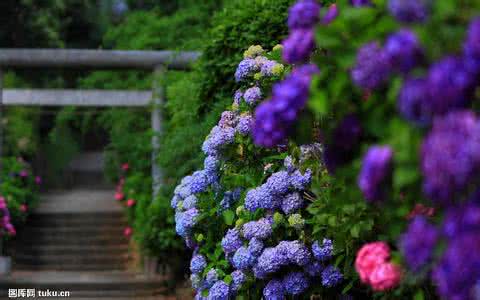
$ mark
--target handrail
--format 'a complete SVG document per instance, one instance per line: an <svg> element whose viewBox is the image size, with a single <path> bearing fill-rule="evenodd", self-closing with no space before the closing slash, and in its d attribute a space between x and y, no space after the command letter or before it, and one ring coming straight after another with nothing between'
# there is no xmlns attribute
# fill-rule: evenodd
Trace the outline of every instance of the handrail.
<svg viewBox="0 0 480 300"><path fill-rule="evenodd" d="M153 69L160 64L170 69L183 70L191 69L192 63L196 61L200 56L200 52L190 51L181 51L177 52L173 51L113 50L71 49L14 49L0 48L0 67L12 67L35 68L39 67L48 68L78 68L101 69Z"/></svg>

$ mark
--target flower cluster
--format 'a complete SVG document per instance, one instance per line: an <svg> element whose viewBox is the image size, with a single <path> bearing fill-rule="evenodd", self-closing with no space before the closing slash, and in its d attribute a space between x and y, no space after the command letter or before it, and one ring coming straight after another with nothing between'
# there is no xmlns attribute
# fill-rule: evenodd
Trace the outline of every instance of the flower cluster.
<svg viewBox="0 0 480 300"><path fill-rule="evenodd" d="M384 199L384 186L391 174L392 168L392 164L393 150L388 146L372 146L366 154L363 160L362 167L358 179L358 184L365 197L369 201L376 201Z"/></svg>
<svg viewBox="0 0 480 300"><path fill-rule="evenodd" d="M383 291L391 289L397 286L400 282L402 273L398 266L390 262L390 248L385 242L375 242L364 245L358 252L355 262L355 267L359 275L362 282L370 285L376 291Z"/></svg>
<svg viewBox="0 0 480 300"><path fill-rule="evenodd" d="M0 235L2 235L6 234L10 236L12 236L16 234L16 230L14 226L12 225L10 215L9 209L8 209L6 201L4 197L0 196L0 230Z"/></svg>

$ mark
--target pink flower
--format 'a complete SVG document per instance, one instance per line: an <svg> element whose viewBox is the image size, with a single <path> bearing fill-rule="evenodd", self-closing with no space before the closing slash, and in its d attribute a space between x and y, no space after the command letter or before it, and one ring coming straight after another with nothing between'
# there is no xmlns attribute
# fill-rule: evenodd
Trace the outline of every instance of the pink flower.
<svg viewBox="0 0 480 300"><path fill-rule="evenodd" d="M124 236L126 236L128 238L132 235L133 231L134 230L130 227L126 227L124 230Z"/></svg>
<svg viewBox="0 0 480 300"><path fill-rule="evenodd" d="M38 186L39 185L42 183L42 178L40 176L36 176L35 178L35 182Z"/></svg>
<svg viewBox="0 0 480 300"><path fill-rule="evenodd" d="M385 263L389 260L390 256L390 248L386 243L382 242L374 242L365 245L358 251L357 256L355 262L355 266L356 270L359 275L362 282L366 283L370 283L370 276L377 266L381 265Z"/></svg>
<svg viewBox="0 0 480 300"><path fill-rule="evenodd" d="M369 280L370 278L370 283L374 291L385 291L393 288L397 286L400 282L402 274L400 267L392 263L383 263L375 268L371 274Z"/></svg>
<svg viewBox="0 0 480 300"><path fill-rule="evenodd" d="M121 168L123 171L127 171L129 168L129 164L127 163L123 163L121 167Z"/></svg>
<svg viewBox="0 0 480 300"><path fill-rule="evenodd" d="M28 206L25 204L21 204L19 209L20 209L21 212L26 213L28 210Z"/></svg>
<svg viewBox="0 0 480 300"><path fill-rule="evenodd" d="M16 235L16 230L14 226L10 223L7 223L5 226L5 228L10 236L12 236Z"/></svg>
<svg viewBox="0 0 480 300"><path fill-rule="evenodd" d="M5 209L7 206L6 201L4 197L0 196L0 209Z"/></svg>
<svg viewBox="0 0 480 300"><path fill-rule="evenodd" d="M26 170L21 170L19 174L21 178L22 177L27 177L28 175L28 171Z"/></svg>
<svg viewBox="0 0 480 300"><path fill-rule="evenodd" d="M115 200L119 201L123 200L124 196L125 195L121 192L118 192L118 190L115 194Z"/></svg>
<svg viewBox="0 0 480 300"><path fill-rule="evenodd" d="M126 207L131 207L135 205L136 203L137 202L133 199L128 199L126 205L128 206Z"/></svg>

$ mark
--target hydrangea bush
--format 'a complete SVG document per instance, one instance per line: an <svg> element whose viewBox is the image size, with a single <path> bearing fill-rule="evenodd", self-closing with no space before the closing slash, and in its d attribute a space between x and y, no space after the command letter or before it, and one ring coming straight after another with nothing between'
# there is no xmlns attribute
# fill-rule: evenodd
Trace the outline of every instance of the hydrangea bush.
<svg viewBox="0 0 480 300"><path fill-rule="evenodd" d="M288 103L275 104L275 94L281 100L285 92L281 91L286 82L303 84L300 91L307 98L310 79L317 70L312 64L294 68L279 62L283 46L279 45L268 53L259 46L253 46L246 50L235 74L239 89L234 93L231 108L223 113L217 125L213 127L201 148L205 154L204 168L184 178L175 190L171 205L176 211L176 231L193 251L190 267L192 287L197 291L197 299L231 299L236 296L254 299L281 299L287 296L307 295L316 292L339 294L334 288L344 283L344 275L339 265L342 260L330 236L324 235L322 230L315 232L308 222L311 215L307 209L316 198L310 188L313 177L320 177L326 170L321 160L323 147L318 143L299 145L287 140L285 135L273 140L264 135L259 139L270 145L276 141L282 141L276 147L266 148L254 144L260 137L251 129L255 127L253 111L261 110L264 105L278 107L287 119L297 112L288 110ZM288 101L294 101L293 97L286 96ZM262 124L265 130L269 124Z"/></svg>

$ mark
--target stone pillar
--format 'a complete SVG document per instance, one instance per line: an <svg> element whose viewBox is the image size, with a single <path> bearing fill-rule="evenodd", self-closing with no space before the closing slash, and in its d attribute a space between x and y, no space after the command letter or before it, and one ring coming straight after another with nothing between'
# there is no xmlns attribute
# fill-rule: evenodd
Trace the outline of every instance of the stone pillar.
<svg viewBox="0 0 480 300"><path fill-rule="evenodd" d="M152 183L153 197L155 197L158 193L162 183L162 176L161 171L157 163L157 158L159 154L160 149L159 136L162 132L162 121L161 108L164 102L165 98L165 90L163 84L165 69L165 67L161 65L155 67L153 74L153 85L152 87L153 91L151 119L152 133L153 131L152 142L152 155L151 159L152 167Z"/></svg>

